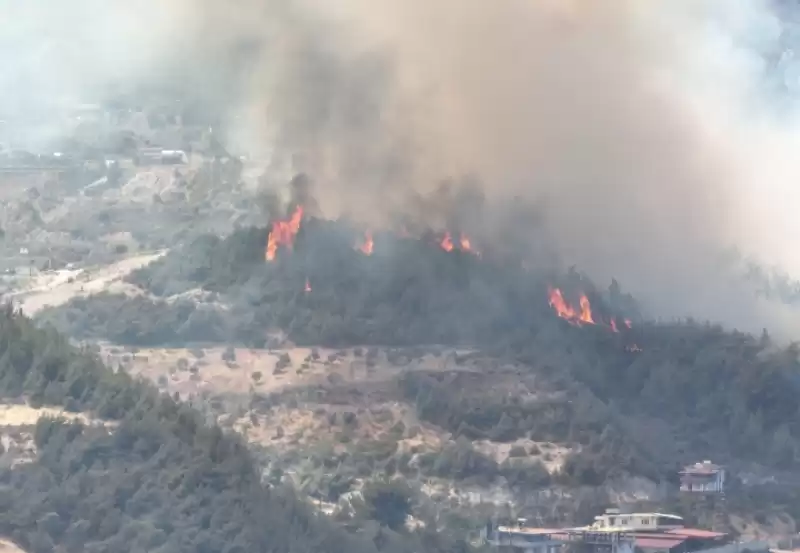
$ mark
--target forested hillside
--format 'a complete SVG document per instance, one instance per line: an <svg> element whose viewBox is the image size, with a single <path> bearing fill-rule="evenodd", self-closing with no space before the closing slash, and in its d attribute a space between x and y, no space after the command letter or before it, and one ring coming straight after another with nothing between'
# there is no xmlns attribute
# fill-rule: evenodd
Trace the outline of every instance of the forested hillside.
<svg viewBox="0 0 800 553"><path fill-rule="evenodd" d="M635 301L614 282L604 291L575 270L564 273L515 261L501 252L476 254L463 248L444 249L433 234L411 239L388 233L374 235L374 253L368 256L355 247L360 234L343 223L310 218L300 229L292 250L280 250L276 260L265 263L266 229L244 229L224 239L205 237L132 274L130 280L156 298L115 295L90 296L44 313L40 318L79 338L106 338L121 344L146 345L207 341L265 346L272 331L282 331L297 344L344 346L449 344L475 347L501 361L514 361L583 385L604 413L595 427L590 441L598 444L573 457L568 469L595 483L622 471L658 479L674 473L675 467L695 456L745 459L780 468L791 468L800 454L800 411L795 399L800 382L797 347L778 347L765 335L756 337L697 322L652 323L641 320ZM529 429L523 422L536 416L485 389L467 402L460 386L437 388L436 382L406 382L408 399L421 403L422 417L453 431L467 429L468 438L495 432L498 425L513 425L503 433L524 435ZM591 306L591 324L559 319L549 296L555 286L562 290L566 301L575 305L582 294ZM197 288L207 295L203 302L173 296ZM557 439L571 439L564 426L550 429ZM436 403L426 407L423 397L436 397Z"/></svg>
<svg viewBox="0 0 800 553"><path fill-rule="evenodd" d="M349 532L312 513L290 488L262 486L259 471L240 438L206 422L197 411L120 372L113 373L89 353L78 351L53 330L39 330L27 319L6 305L0 312L0 390L7 398L27 397L32 404L64 405L70 411L88 410L114 424L95 426L41 418L34 431L38 453L35 462L0 471L0 530L33 553L64 552L272 552L464 551L465 544L451 541L433 528L412 533L396 526L389 530L387 520L398 520L391 487L372 496L371 511L378 523L357 525Z"/></svg>

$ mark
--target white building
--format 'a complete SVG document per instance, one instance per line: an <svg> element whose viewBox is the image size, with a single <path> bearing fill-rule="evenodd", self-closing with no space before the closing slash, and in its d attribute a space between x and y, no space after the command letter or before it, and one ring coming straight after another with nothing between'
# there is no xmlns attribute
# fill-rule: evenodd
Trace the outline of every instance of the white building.
<svg viewBox="0 0 800 553"><path fill-rule="evenodd" d="M724 492L725 477L725 469L719 465L715 464L708 460L685 467L680 473L681 485L681 491L699 493L720 493Z"/></svg>
<svg viewBox="0 0 800 553"><path fill-rule="evenodd" d="M683 528L684 524L683 518L677 515L661 513L629 513L623 514L617 509L607 509L604 514L595 517L595 522L586 529L592 530L638 532L657 531L664 531L679 528Z"/></svg>

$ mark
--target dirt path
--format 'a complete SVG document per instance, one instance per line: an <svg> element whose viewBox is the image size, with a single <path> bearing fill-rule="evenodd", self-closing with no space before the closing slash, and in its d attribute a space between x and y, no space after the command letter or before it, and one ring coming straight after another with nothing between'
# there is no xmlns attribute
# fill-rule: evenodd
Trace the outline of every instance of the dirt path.
<svg viewBox="0 0 800 553"><path fill-rule="evenodd" d="M93 424L99 424L102 422L92 418L88 415L84 413L73 413L60 409L45 407L35 408L25 404L18 405L0 404L0 427L14 427L30 425L35 425L40 418L46 416L57 418L64 418L70 420L78 420L84 424L88 425Z"/></svg>
<svg viewBox="0 0 800 553"><path fill-rule="evenodd" d="M34 278L28 288L16 292L10 296L26 315L32 316L45 307L52 307L64 304L74 297L107 291L114 293L122 293L135 294L140 292L136 287L124 282L123 278L133 271L146 265L166 254L166 251L134 256L110 265L84 269L49 271Z"/></svg>

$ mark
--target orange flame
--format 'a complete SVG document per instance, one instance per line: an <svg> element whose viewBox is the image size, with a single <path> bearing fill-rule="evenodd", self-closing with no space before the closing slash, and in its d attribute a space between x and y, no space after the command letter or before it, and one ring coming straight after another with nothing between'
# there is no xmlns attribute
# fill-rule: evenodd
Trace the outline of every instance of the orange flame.
<svg viewBox="0 0 800 553"><path fill-rule="evenodd" d="M571 322L573 322L576 317L576 311L566 302L559 288L549 288L549 304L556 312L558 316Z"/></svg>
<svg viewBox="0 0 800 553"><path fill-rule="evenodd" d="M633 328L632 327L632 323L630 319L625 319L624 322L625 326L629 329Z"/></svg>
<svg viewBox="0 0 800 553"><path fill-rule="evenodd" d="M462 251L471 253L478 257L481 257L481 253L472 247L471 241L465 234L461 233L459 240L460 248Z"/></svg>
<svg viewBox="0 0 800 553"><path fill-rule="evenodd" d="M305 293L309 293L312 291L312 287L311 286L308 278L306 278L304 291Z"/></svg>
<svg viewBox="0 0 800 553"><path fill-rule="evenodd" d="M295 237L299 231L301 225L303 214L303 208L299 204L288 220L280 220L273 222L272 229L269 234L265 254L265 259L272 262L275 258L279 246L284 246L289 249L292 249Z"/></svg>
<svg viewBox="0 0 800 553"><path fill-rule="evenodd" d="M565 300L560 289L549 287L549 304L555 311L558 316L568 321L572 324L596 324L593 318L590 301L586 295L582 294L579 301L580 311L578 311Z"/></svg>
<svg viewBox="0 0 800 553"><path fill-rule="evenodd" d="M362 244L356 248L361 251L365 255L372 255L374 248L374 243L372 235L370 231L366 231L363 244Z"/></svg>
<svg viewBox="0 0 800 553"><path fill-rule="evenodd" d="M451 236L449 232L445 232L445 234L440 244L441 248L448 252L452 251L454 249L454 245Z"/></svg>
<svg viewBox="0 0 800 553"><path fill-rule="evenodd" d="M580 317L580 321L589 324L595 324L593 319L591 307L589 300L585 294L581 296L579 301L581 310Z"/></svg>
<svg viewBox="0 0 800 553"><path fill-rule="evenodd" d="M611 328L614 333L618 333L619 331L617 327L616 321L615 318L611 318L610 320L610 324Z"/></svg>

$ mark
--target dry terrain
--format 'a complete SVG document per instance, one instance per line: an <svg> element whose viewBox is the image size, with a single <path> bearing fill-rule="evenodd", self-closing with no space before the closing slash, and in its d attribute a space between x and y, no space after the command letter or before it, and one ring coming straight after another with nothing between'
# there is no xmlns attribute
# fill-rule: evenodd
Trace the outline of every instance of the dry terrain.
<svg viewBox="0 0 800 553"><path fill-rule="evenodd" d="M388 363L383 353L371 368L364 357L355 353L359 348L344 350L324 348L302 348L268 349L210 347L164 348L128 348L107 344L101 344L102 355L107 364L114 366L121 365L131 374L140 375L160 384L171 393L177 392L183 397L192 397L206 392L214 394L271 393L302 386L314 386L338 380L367 384L386 381L396 376L401 368ZM402 368L407 370L466 370L455 366L452 354L463 354L467 350L453 350L450 355L427 355ZM279 368L281 357L289 360L285 367Z"/></svg>
<svg viewBox="0 0 800 553"><path fill-rule="evenodd" d="M61 305L73 298L102 292L140 294L141 290L123 281L124 277L133 271L146 265L164 255L165 251L133 256L107 266L67 269L41 272L32 277L26 285L9 295L22 309L26 315L32 316L42 309Z"/></svg>
<svg viewBox="0 0 800 553"><path fill-rule="evenodd" d="M314 489L324 477L315 459L356 458L360 455L386 455L409 458L414 467L425 454L437 455L455 441L451 432L418 419L415 407L404 399L397 388L397 379L406 371L449 374L477 372L477 368L456 363L455 359L468 351L443 350L410 358L389 349L350 348L343 350L316 348L255 349L214 347L169 348L125 348L111 344L101 344L101 355L108 364L157 383L163 390L189 400L196 406L208 408L223 426L237 430L273 463L279 459L286 475L299 488ZM500 463L508 460L512 448L529 452L525 461L539 461L551 472L558 472L572 445L520 439L509 444L482 440L471 443L475 450ZM506 505L511 498L503 488L454 483L448 479L428 477L421 486L422 491L440 501L463 503L490 502ZM512 384L497 380L498 391Z"/></svg>
<svg viewBox="0 0 800 553"><path fill-rule="evenodd" d="M101 425L110 426L114 423L100 420L86 413L74 413L50 407L33 407L21 400L15 403L0 403L0 444L2 448L0 455L0 464L7 467L13 467L19 464L34 461L36 454L36 448L33 438L33 429L40 417L63 418L69 420L77 420L86 425Z"/></svg>

